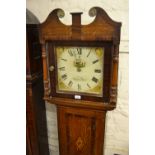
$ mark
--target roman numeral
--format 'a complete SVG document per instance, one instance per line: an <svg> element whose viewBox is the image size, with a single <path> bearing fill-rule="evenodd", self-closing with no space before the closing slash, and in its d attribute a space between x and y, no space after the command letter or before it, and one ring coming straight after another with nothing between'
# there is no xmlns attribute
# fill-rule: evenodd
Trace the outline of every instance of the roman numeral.
<svg viewBox="0 0 155 155"><path fill-rule="evenodd" d="M65 67L60 67L59 70L61 71L65 71Z"/></svg>
<svg viewBox="0 0 155 155"><path fill-rule="evenodd" d="M91 88L89 84L87 82L87 86L90 88Z"/></svg>
<svg viewBox="0 0 155 155"><path fill-rule="evenodd" d="M94 73L101 73L101 71L102 70L98 69L93 70L96 72Z"/></svg>
<svg viewBox="0 0 155 155"><path fill-rule="evenodd" d="M67 59L60 58L62 59L60 60L67 61Z"/></svg>
<svg viewBox="0 0 155 155"><path fill-rule="evenodd" d="M98 79L94 77L92 79L93 82L97 83L98 81Z"/></svg>
<svg viewBox="0 0 155 155"><path fill-rule="evenodd" d="M74 84L73 83L71 80L68 84L69 88L70 87Z"/></svg>
<svg viewBox="0 0 155 155"><path fill-rule="evenodd" d="M65 74L61 76L63 80L66 80L67 79L67 75Z"/></svg>
<svg viewBox="0 0 155 155"><path fill-rule="evenodd" d="M82 90L81 89L81 85L79 83L78 85L78 91Z"/></svg>
<svg viewBox="0 0 155 155"><path fill-rule="evenodd" d="M75 55L74 54L72 50L68 50L69 55L71 56Z"/></svg>
<svg viewBox="0 0 155 155"><path fill-rule="evenodd" d="M80 56L82 53L82 48L77 48L77 51Z"/></svg>
<svg viewBox="0 0 155 155"><path fill-rule="evenodd" d="M100 60L98 59L92 62L94 64L98 62Z"/></svg>
<svg viewBox="0 0 155 155"><path fill-rule="evenodd" d="M91 51L91 49L87 55L87 57L90 55Z"/></svg>

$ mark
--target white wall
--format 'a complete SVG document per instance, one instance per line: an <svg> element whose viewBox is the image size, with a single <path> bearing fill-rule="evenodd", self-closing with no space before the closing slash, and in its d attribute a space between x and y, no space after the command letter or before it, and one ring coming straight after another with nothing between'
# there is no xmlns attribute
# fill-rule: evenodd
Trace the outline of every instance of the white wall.
<svg viewBox="0 0 155 155"><path fill-rule="evenodd" d="M119 66L118 97L117 108L113 111L108 112L106 122L105 148L105 155L112 155L115 153L119 153L122 155L128 155L128 97L128 52L129 54L128 45L128 0L71 0L27 0L27 9L31 11L38 18L40 22L43 22L51 11L56 8L62 8L65 12L65 17L61 20L67 25L71 25L71 17L68 12L75 12L73 11L80 12L84 12L82 19L82 24L86 24L90 23L93 19L88 16L88 12L91 7L98 6L103 8L113 20L122 22L121 36ZM49 144L51 155L58 155L58 144L57 127L56 110L55 106L50 104L46 103L46 107L47 115Z"/></svg>

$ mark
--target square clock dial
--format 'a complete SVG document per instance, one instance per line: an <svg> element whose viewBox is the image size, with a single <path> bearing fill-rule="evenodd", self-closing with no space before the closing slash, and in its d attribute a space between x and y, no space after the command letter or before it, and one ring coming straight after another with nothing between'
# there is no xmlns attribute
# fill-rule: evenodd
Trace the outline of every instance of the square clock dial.
<svg viewBox="0 0 155 155"><path fill-rule="evenodd" d="M57 66L57 92L60 93L66 93L70 94L74 93L81 94L88 94L94 96L103 96L103 76L104 52L104 48L102 47L90 47L62 46L59 46L55 47Z"/></svg>

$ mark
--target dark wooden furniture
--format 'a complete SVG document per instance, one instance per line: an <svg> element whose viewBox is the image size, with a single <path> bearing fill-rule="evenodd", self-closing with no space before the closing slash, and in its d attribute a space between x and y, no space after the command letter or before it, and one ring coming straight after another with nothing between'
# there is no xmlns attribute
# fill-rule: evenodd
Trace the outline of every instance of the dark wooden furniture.
<svg viewBox="0 0 155 155"><path fill-rule="evenodd" d="M106 114L107 111L116 108L117 94L118 63L119 58L119 54L120 32L121 23L113 21L107 14L103 9L96 7L89 11L90 16L96 16L95 20L91 24L87 25L81 25L81 13L72 13L72 26L66 26L60 22L59 17L64 16L64 12L60 9L56 9L52 11L45 22L40 25L40 42L42 45L43 70L44 80L44 99L50 103L57 105L58 127L59 133L60 155L103 155L104 134L104 130ZM55 53L55 47L58 45L69 45L80 46L84 45L95 46L103 46L105 50L104 61L104 68L103 79L104 81L102 98L97 96L93 97L88 94L80 94L81 100L74 99L75 92L69 94L65 93L59 93L56 91L57 79L57 72L56 70L57 66Z"/></svg>
<svg viewBox="0 0 155 155"><path fill-rule="evenodd" d="M32 24L27 24L26 27L26 147L27 155L47 155L49 154L48 145L46 123L46 119L45 104L43 99L43 83L42 70L41 51L41 47L39 41L38 25Z"/></svg>

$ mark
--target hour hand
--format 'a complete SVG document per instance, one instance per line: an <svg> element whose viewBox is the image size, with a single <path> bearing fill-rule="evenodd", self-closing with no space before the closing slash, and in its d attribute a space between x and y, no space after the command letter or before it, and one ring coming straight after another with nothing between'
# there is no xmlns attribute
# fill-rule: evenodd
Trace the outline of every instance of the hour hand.
<svg viewBox="0 0 155 155"><path fill-rule="evenodd" d="M80 72L81 70L81 68L85 67L85 62L80 59L76 59L74 62L74 66L77 67L77 71Z"/></svg>

